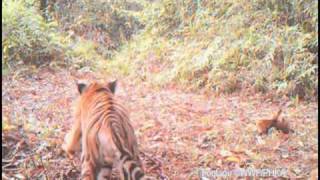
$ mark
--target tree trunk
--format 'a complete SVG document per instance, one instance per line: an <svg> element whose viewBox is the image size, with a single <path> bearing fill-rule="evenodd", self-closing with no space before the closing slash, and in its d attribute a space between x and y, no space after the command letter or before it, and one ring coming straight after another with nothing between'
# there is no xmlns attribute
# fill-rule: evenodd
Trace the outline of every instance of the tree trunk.
<svg viewBox="0 0 320 180"><path fill-rule="evenodd" d="M40 0L40 8L41 14L45 20L46 21L48 21L49 17L48 16L48 4L49 6L48 0Z"/></svg>

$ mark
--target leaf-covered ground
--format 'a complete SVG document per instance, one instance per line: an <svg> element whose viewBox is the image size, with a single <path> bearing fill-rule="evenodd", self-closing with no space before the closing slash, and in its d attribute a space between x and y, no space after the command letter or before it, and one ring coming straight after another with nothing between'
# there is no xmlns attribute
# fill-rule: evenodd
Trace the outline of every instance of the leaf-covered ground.
<svg viewBox="0 0 320 180"><path fill-rule="evenodd" d="M146 83L120 78L116 95L129 111L132 122L137 134L142 158L147 174L160 179L199 179L198 174L200 168L207 168L223 170L258 168L287 168L285 178L310 178L310 172L318 167L318 116L318 107L316 102L291 101L286 98L276 99L271 96L249 93L237 93L229 95L200 94L195 92L186 92L174 86L162 89L153 87ZM68 160L60 149L65 133L71 128L71 121L72 103L78 95L74 79L97 80L104 76L88 72L72 71L49 68L42 68L31 73L10 74L2 77L2 119L2 179L13 177L21 179L78 179L80 171L79 159ZM282 116L289 121L294 132L286 135L272 129L268 135L259 136L255 126L255 121L264 117L271 117L281 104L285 104Z"/></svg>

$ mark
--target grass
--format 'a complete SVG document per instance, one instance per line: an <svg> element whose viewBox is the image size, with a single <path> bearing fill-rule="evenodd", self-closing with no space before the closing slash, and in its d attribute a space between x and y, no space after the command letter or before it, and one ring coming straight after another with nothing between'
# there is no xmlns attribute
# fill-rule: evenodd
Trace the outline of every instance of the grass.
<svg viewBox="0 0 320 180"><path fill-rule="evenodd" d="M21 48L12 49L10 44L16 44L10 38L3 42L5 55L4 62L20 59L31 61L47 59L53 60L67 59L79 68L92 65L94 70L102 70L115 76L129 77L134 80L147 82L156 87L163 87L170 84L180 85L183 89L214 91L220 93L231 93L249 88L257 92L273 92L277 95L298 96L302 98L311 99L317 96L318 44L318 18L317 1L286 0L276 1L254 0L246 1L242 0L217 2L213 1L200 1L180 0L172 2L167 0L150 2L145 0L137 2L142 10L131 11L125 8L129 4L115 3L111 5L114 9L110 22L103 18L98 18L99 22L92 22L95 17L96 3L91 4L87 21L88 29L77 28L61 33L52 33L58 28L52 28L42 20L40 14L36 20L30 14L35 7L11 1L7 2L8 9L4 19L6 27L16 28L15 21L11 21L9 17L16 17L12 7L16 5L23 7L28 16L37 26L27 23L29 30L20 26L16 29L23 34L35 28L38 35L32 34L26 39L41 38L35 42L43 42L49 43L34 43L38 46L30 47L22 35L17 36L18 40L27 44ZM43 30L42 25L48 26L47 31L52 34L46 38L40 34L50 34ZM89 28L101 26L106 23L105 29ZM119 29L118 24L123 24L123 28ZM127 33L128 38L121 37ZM69 13L72 18L76 14ZM59 26L63 26L63 20ZM104 35L102 31L110 35ZM19 53L19 49L24 53Z"/></svg>
<svg viewBox="0 0 320 180"><path fill-rule="evenodd" d="M248 86L259 92L266 92L272 90L283 95L310 97L314 96L317 84L316 75L317 65L315 61L317 54L312 52L308 45L317 46L317 20L314 19L318 12L314 8L317 4L311 0L305 10L313 13L312 18L306 19L304 24L298 21L291 25L285 22L285 17L290 18L294 15L288 15L287 11L281 10L281 3L271 4L280 10L257 6L261 1L252 1L245 3L241 0L217 4L203 5L194 16L192 21L187 18L177 17L181 23L178 27L167 27L164 34L162 30L168 22L163 11L172 4L156 4L162 13L148 23L147 28L129 42L123 45L119 52L105 65L105 70L110 73L117 73L150 82L155 85L166 85L170 83L175 83L191 89L205 88L206 90L230 93L239 90ZM141 12L145 14L155 14L158 8L148 8ZM304 25L307 21L310 25L312 30L306 31ZM177 12L181 6L177 2L174 16L179 16ZM295 4L294 9L301 9L302 4ZM285 65L280 70L276 61ZM301 84L305 88L292 87ZM167 16L172 16L169 8ZM293 5L287 2L286 6Z"/></svg>

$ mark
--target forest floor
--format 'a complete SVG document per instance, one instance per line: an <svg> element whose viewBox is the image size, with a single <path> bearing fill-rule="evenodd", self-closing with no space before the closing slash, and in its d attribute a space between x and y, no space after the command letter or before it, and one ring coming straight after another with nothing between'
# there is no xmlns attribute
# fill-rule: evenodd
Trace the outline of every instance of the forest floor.
<svg viewBox="0 0 320 180"><path fill-rule="evenodd" d="M219 170L247 169L251 168L260 169L276 169L282 168L283 177L305 179L310 177L310 172L318 167L318 102L293 101L288 98L277 99L270 95L250 93L235 93L228 95L219 95L189 92L177 87L155 88L144 82L136 82L129 79L118 79L119 84L115 94L130 113L130 118L135 129L144 166L146 173L159 179L199 179L199 170L207 168ZM69 70L44 67L39 69L32 73L12 73L2 77L2 179L8 179L12 177L19 179L71 179L79 179L80 167L79 159L69 160L61 150L61 146L64 136L71 126L72 108L72 103L77 96L77 89L74 80L79 79L93 80L102 79L103 76L96 73L75 71L71 74ZM258 135L255 124L256 120L266 117L271 117L279 108L281 104L285 104L282 115L289 123L294 132L283 134L273 128L268 135Z"/></svg>

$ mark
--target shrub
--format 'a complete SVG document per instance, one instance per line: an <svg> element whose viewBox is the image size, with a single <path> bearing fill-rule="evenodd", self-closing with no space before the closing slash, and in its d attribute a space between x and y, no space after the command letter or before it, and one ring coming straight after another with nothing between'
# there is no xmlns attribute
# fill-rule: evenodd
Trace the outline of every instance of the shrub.
<svg viewBox="0 0 320 180"><path fill-rule="evenodd" d="M111 58L111 51L116 49L123 43L130 39L133 34L143 27L143 26L138 19L130 10L135 11L135 10L139 11L143 8L140 4L124 1L90 1L78 0L66 2L62 0L57 0L54 10L57 13L56 18L59 22L61 26L61 29L74 32L78 36L88 41L92 41L99 47L97 52L107 58Z"/></svg>
<svg viewBox="0 0 320 180"><path fill-rule="evenodd" d="M6 0L2 2L2 26L3 30L2 35L3 39L2 40L3 58L2 63L8 65L15 62L22 60L25 62L40 62L46 60L52 60L56 55L61 54L65 47L62 42L63 38L59 36L56 32L56 22L45 23L35 7L33 1L15 0Z"/></svg>
<svg viewBox="0 0 320 180"><path fill-rule="evenodd" d="M280 95L307 97L313 97L317 91L318 49L318 19L317 0L281 0L277 1L255 0L246 1L241 0L217 2L211 1L177 0L179 1L158 1L149 5L144 9L142 17L146 23L146 30L140 34L138 38L125 45L113 59L112 70L116 72L116 66L123 67L126 63L126 73L143 80L150 80L154 84L162 85L174 82L178 84L196 89L205 88L216 91L229 93L251 85L257 91L266 92L271 90ZM155 72L154 69L161 69Z"/></svg>

